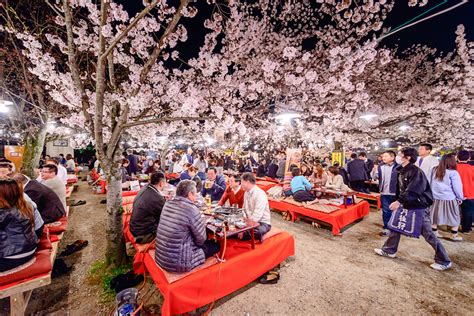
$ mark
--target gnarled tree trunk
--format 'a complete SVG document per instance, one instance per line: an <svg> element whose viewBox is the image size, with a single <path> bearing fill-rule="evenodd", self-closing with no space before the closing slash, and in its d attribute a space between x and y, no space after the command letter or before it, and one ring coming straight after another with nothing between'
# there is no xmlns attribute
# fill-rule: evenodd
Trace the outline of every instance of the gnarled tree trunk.
<svg viewBox="0 0 474 316"><path fill-rule="evenodd" d="M119 150L116 150L113 160L105 159L101 161L101 165L106 174L107 186L107 194L106 192L108 220L107 231L108 238L107 239L106 260L107 266L119 266L125 263L127 259L125 245L123 236L122 215L123 211L122 202L122 189L120 163L121 165Z"/></svg>
<svg viewBox="0 0 474 316"><path fill-rule="evenodd" d="M47 128L46 124L41 124L38 131L35 133L28 133L26 137L22 162L22 172L31 178L36 178L36 174L35 170L37 167L43 150L47 132Z"/></svg>

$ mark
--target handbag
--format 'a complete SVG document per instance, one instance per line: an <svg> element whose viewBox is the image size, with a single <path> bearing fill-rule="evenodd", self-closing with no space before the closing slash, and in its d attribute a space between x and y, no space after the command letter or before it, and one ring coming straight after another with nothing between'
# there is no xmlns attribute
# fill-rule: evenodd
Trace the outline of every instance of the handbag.
<svg viewBox="0 0 474 316"><path fill-rule="evenodd" d="M418 238L421 234L424 213L425 209L406 209L401 205L396 211L392 212L392 214L388 224L388 229L392 231L397 232L404 235L409 237Z"/></svg>

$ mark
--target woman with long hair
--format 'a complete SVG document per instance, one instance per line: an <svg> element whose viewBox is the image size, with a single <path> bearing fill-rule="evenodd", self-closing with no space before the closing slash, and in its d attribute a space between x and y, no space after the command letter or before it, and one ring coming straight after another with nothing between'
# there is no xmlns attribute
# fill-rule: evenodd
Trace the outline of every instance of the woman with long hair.
<svg viewBox="0 0 474 316"><path fill-rule="evenodd" d="M349 187L345 184L343 178L339 173L340 173L340 169L338 167L332 166L327 170L329 171L325 185L326 188L331 189L338 191L349 191Z"/></svg>
<svg viewBox="0 0 474 316"><path fill-rule="evenodd" d="M27 262L32 259L36 250L37 238L34 231L35 223L33 207L24 199L22 186L15 180L11 178L0 178L0 272L15 268Z"/></svg>
<svg viewBox="0 0 474 316"><path fill-rule="evenodd" d="M322 186L325 185L328 179L328 175L323 167L320 163L318 163L314 166L313 171L309 181L318 186Z"/></svg>
<svg viewBox="0 0 474 316"><path fill-rule="evenodd" d="M462 237L458 236L458 228L460 224L460 212L459 205L464 199L461 179L459 174L456 169L457 165L454 154L445 154L442 158L438 166L433 170L431 182L431 188L433 195L434 202L430 209L432 228L435 234L438 238L439 234L437 227L439 225L446 225L451 227L451 240L456 241L462 241Z"/></svg>

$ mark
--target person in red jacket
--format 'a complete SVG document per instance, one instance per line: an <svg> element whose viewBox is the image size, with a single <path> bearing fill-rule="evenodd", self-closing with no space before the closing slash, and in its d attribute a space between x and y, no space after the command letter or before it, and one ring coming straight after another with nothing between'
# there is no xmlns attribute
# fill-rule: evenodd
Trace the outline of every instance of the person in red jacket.
<svg viewBox="0 0 474 316"><path fill-rule="evenodd" d="M474 219L474 166L468 164L470 154L467 150L462 150L457 153L458 164L457 165L457 170L461 178L463 189L464 200L461 205L461 220L462 232L465 234L470 234L472 230L471 226Z"/></svg>
<svg viewBox="0 0 474 316"><path fill-rule="evenodd" d="M244 198L244 190L242 190L241 185L241 179L239 175L234 175L230 177L229 181L229 185L225 191L222 197L218 203L219 207L225 204L228 199L230 205L232 206L237 204L239 208L243 208Z"/></svg>

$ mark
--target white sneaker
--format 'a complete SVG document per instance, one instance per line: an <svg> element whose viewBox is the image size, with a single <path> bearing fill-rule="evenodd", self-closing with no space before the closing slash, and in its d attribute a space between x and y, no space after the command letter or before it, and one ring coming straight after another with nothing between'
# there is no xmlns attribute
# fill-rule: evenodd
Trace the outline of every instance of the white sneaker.
<svg viewBox="0 0 474 316"><path fill-rule="evenodd" d="M390 258L396 258L396 254L390 254L381 249L377 248L376 249L375 247L374 252L377 254L381 256L387 257Z"/></svg>
<svg viewBox="0 0 474 316"><path fill-rule="evenodd" d="M448 263L450 264L444 265L436 263L431 264L430 267L435 270L439 271L443 271L451 268L452 266L452 262Z"/></svg>
<svg viewBox="0 0 474 316"><path fill-rule="evenodd" d="M461 237L457 234L453 234L450 239L453 241L461 241L464 239Z"/></svg>

